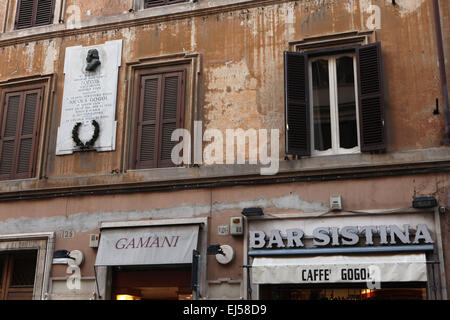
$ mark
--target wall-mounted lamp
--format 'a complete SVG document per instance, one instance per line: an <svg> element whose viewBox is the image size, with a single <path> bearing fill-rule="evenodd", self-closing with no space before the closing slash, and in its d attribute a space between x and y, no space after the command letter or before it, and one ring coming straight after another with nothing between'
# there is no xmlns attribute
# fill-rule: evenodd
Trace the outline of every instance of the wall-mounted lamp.
<svg viewBox="0 0 450 320"><path fill-rule="evenodd" d="M225 254L221 248L221 245L219 244L212 244L207 247L207 254L210 255L216 255L218 254L225 255Z"/></svg>
<svg viewBox="0 0 450 320"><path fill-rule="evenodd" d="M210 255L215 255L216 257L217 262L221 264L227 264L231 262L233 260L234 256L234 251L232 247L228 245L212 244L208 246L207 250L207 254Z"/></svg>
<svg viewBox="0 0 450 320"><path fill-rule="evenodd" d="M54 252L53 259L53 264L68 264L68 259L77 260L73 257L71 257L69 251L65 250L58 250Z"/></svg>
<svg viewBox="0 0 450 320"><path fill-rule="evenodd" d="M413 200L412 204L413 208L432 208L436 206L437 206L437 200L432 196L426 196L422 197L414 197Z"/></svg>
<svg viewBox="0 0 450 320"><path fill-rule="evenodd" d="M245 217L259 216L263 216L264 214L262 208L258 208L254 207L255 208L244 208L242 211L242 215L247 216Z"/></svg>

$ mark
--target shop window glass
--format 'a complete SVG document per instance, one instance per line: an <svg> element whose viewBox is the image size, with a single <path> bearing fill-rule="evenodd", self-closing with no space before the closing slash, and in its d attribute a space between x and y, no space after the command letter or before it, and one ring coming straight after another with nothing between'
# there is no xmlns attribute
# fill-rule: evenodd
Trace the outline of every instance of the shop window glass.
<svg viewBox="0 0 450 320"><path fill-rule="evenodd" d="M316 285L315 287L298 285L261 285L260 298L264 300L423 300L427 299L426 283L383 283L381 289L369 289L363 287L363 285L352 284L342 285L333 284L327 285Z"/></svg>
<svg viewBox="0 0 450 320"><path fill-rule="evenodd" d="M34 284L36 264L36 254L30 253L22 254L16 256L14 260L13 272L10 287L18 287L33 286Z"/></svg>
<svg viewBox="0 0 450 320"><path fill-rule="evenodd" d="M11 252L4 253L0 255L0 300L28 300L32 299L36 272L37 254L37 250L31 250L33 251Z"/></svg>
<svg viewBox="0 0 450 320"><path fill-rule="evenodd" d="M0 256L0 289L2 288L3 282L3 274L4 262L2 256Z"/></svg>

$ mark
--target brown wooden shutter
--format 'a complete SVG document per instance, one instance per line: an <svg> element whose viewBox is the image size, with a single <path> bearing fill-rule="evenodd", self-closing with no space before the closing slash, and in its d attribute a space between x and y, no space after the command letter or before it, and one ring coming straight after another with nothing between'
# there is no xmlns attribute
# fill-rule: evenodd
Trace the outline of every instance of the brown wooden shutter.
<svg viewBox="0 0 450 320"><path fill-rule="evenodd" d="M55 0L19 0L17 9L16 18L16 29L20 29L50 24L52 23L54 14L54 8Z"/></svg>
<svg viewBox="0 0 450 320"><path fill-rule="evenodd" d="M6 94L3 110L3 120L0 141L1 146L0 163L0 179L7 179L13 175L13 169L16 146L17 130L19 119L20 104L22 99L23 94L19 92L19 93Z"/></svg>
<svg viewBox="0 0 450 320"><path fill-rule="evenodd" d="M24 101L21 121L18 134L17 157L17 163L15 172L16 174L16 178L23 178L32 177L34 173L34 157L36 153L38 134L38 121L40 114L40 107L42 96L42 89L37 89L35 90L31 90L24 93Z"/></svg>
<svg viewBox="0 0 450 320"><path fill-rule="evenodd" d="M42 101L43 88L37 88L19 92L6 93L4 98L3 115L3 120L0 141L0 179L19 179L32 177L34 174L34 170L39 128L40 112Z"/></svg>
<svg viewBox="0 0 450 320"><path fill-rule="evenodd" d="M158 111L160 103L160 99L161 83L162 79L161 75L154 75L150 76L141 77L140 98L140 104L137 137L136 168L149 168L157 166L157 143L156 145L158 128Z"/></svg>
<svg viewBox="0 0 450 320"><path fill-rule="evenodd" d="M294 52L284 52L284 59L285 93L285 111L286 133L286 154L305 156L311 155L310 140L310 114L308 100L308 96L307 55L302 53Z"/></svg>
<svg viewBox="0 0 450 320"><path fill-rule="evenodd" d="M158 167L164 167L175 166L171 160L171 154L173 147L179 142L175 141L171 141L171 137L172 133L175 129L183 127L183 116L184 112L183 107L184 103L183 102L184 92L183 88L184 80L184 72L176 72L172 73L168 73L163 75L163 100L161 106L160 146L159 161Z"/></svg>
<svg viewBox="0 0 450 320"><path fill-rule="evenodd" d="M51 24L53 20L54 6L54 0L38 0L37 3L36 14L35 25L37 26Z"/></svg>
<svg viewBox="0 0 450 320"><path fill-rule="evenodd" d="M184 123L184 71L178 71L167 73L155 74L141 77L139 102L140 104L137 127L136 140L135 165L136 169L143 168L150 168L174 166L171 160L171 153L173 148L178 142L171 141L171 136L173 131L178 128L182 128Z"/></svg>
<svg viewBox="0 0 450 320"><path fill-rule="evenodd" d="M147 8L152 7L165 5L184 2L188 1L186 0L144 0L144 8Z"/></svg>
<svg viewBox="0 0 450 320"><path fill-rule="evenodd" d="M19 0L18 3L18 7L16 15L16 29L28 28L33 26L33 22L35 14L34 6L35 4L35 0Z"/></svg>
<svg viewBox="0 0 450 320"><path fill-rule="evenodd" d="M357 49L359 88L359 102L361 149L362 152L377 151L382 151L386 149L385 129L384 120L384 99L382 65L381 44L378 42L373 44L362 46Z"/></svg>

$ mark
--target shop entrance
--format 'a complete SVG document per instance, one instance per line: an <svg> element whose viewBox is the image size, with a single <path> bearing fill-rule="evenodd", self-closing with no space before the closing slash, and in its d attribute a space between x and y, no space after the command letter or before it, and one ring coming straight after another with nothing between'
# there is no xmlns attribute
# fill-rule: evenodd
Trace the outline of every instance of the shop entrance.
<svg viewBox="0 0 450 320"><path fill-rule="evenodd" d="M380 289L368 289L366 284L351 283L319 285L309 285L274 284L260 285L260 299L265 300L427 300L426 282L406 283L393 283L382 283Z"/></svg>
<svg viewBox="0 0 450 320"><path fill-rule="evenodd" d="M191 280L191 266L137 267L125 267L113 267L112 280L112 294L111 298L114 300L188 300L192 299Z"/></svg>

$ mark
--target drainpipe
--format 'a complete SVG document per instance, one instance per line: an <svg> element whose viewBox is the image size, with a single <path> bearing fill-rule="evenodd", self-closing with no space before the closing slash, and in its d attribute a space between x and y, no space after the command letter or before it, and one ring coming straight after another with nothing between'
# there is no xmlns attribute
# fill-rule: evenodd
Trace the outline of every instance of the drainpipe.
<svg viewBox="0 0 450 320"><path fill-rule="evenodd" d="M62 2L60 8L58 23L64 23L65 21L65 14L66 10L67 0L62 0Z"/></svg>
<svg viewBox="0 0 450 320"><path fill-rule="evenodd" d="M450 143L450 114L449 99L447 85L446 71L445 62L442 33L439 3L439 0L433 0L433 4L435 25L435 29L437 44L438 56L440 76L441 86L443 98L444 108L445 130L444 144Z"/></svg>
<svg viewBox="0 0 450 320"><path fill-rule="evenodd" d="M6 31L7 23L9 15L10 0L8 0L6 6L5 14L4 19L3 29L2 32L5 33Z"/></svg>

